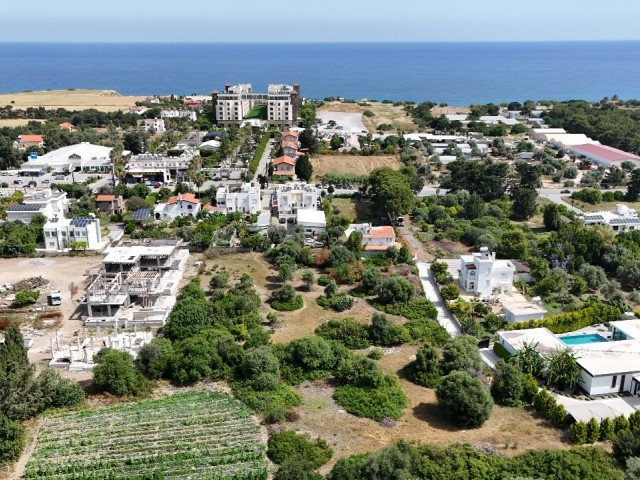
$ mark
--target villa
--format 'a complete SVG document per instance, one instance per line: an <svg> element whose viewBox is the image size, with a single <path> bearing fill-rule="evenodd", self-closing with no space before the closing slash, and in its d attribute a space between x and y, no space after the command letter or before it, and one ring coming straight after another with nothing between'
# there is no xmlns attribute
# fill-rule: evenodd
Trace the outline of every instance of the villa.
<svg viewBox="0 0 640 480"><path fill-rule="evenodd" d="M285 155L277 158L273 162L273 175L284 175L293 176L295 168L295 158L291 157Z"/></svg>
<svg viewBox="0 0 640 480"><path fill-rule="evenodd" d="M250 214L255 214L261 211L261 200L260 185L251 183L244 183L240 184L222 186L217 189L216 196L216 204L220 212L227 214L236 212L240 212Z"/></svg>
<svg viewBox="0 0 640 480"><path fill-rule="evenodd" d="M495 293L510 293L513 289L514 276L516 269L511 260L496 260L496 253L491 253L487 247L481 247L479 253L474 253L471 255L460 255L460 283L465 292L474 294L477 293L484 297L489 297Z"/></svg>
<svg viewBox="0 0 640 480"><path fill-rule="evenodd" d="M572 333L557 335L544 328L503 331L497 332L499 343L513 356L526 345L533 346L541 356L548 356L558 351L568 349L572 350L581 369L581 379L577 385L589 395L602 395L626 392L636 395L640 394L640 319L610 322L609 331L601 331L594 328Z"/></svg>
<svg viewBox="0 0 640 480"><path fill-rule="evenodd" d="M154 212L156 220L168 221L172 221L179 217L191 216L196 219L201 207L200 200L196 198L194 194L188 193L170 197L167 203L163 203L156 205Z"/></svg>
<svg viewBox="0 0 640 480"><path fill-rule="evenodd" d="M636 230L640 229L640 220L635 210L623 204L618 204L613 212L606 211L602 211L590 213L587 212L581 215L585 225L600 225L612 230L617 234L621 232Z"/></svg>
<svg viewBox="0 0 640 480"><path fill-rule="evenodd" d="M41 190L34 190L29 192L24 196L23 203L9 206L6 211L6 215L7 221L20 221L24 223L29 223L36 214L42 214L50 221L63 217L68 209L68 201L66 192L58 192L51 189L43 189Z"/></svg>
<svg viewBox="0 0 640 480"><path fill-rule="evenodd" d="M350 224L345 233L347 239L353 232L360 232L362 235L362 244L365 254L369 253L370 254L386 251L389 247L401 248L401 244L397 242L393 227L389 226L382 226L374 227L367 223L362 224Z"/></svg>

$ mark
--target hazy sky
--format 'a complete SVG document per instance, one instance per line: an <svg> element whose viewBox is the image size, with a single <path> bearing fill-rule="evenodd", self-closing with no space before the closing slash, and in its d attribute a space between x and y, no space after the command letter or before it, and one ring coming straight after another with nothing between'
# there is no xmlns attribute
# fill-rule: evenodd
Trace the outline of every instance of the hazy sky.
<svg viewBox="0 0 640 480"><path fill-rule="evenodd" d="M477 41L558 40L615 40L640 39L640 1L634 0L339 0L243 0L237 1L203 0L61 0L31 0L25 3L13 0L2 0L0 41L131 42L266 42L300 41L307 42L342 41Z"/></svg>

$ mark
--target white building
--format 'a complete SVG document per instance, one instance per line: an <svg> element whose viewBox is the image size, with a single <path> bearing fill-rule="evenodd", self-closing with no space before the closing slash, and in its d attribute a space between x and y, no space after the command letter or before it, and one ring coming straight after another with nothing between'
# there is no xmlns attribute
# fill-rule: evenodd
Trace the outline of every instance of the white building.
<svg viewBox="0 0 640 480"><path fill-rule="evenodd" d="M68 201L66 192L55 192L50 189L43 189L41 190L34 190L26 194L22 204L14 205L8 207L6 213L7 217L7 221L14 221L18 220L24 223L29 223L35 214L42 214L50 221L62 218L68 209Z"/></svg>
<svg viewBox="0 0 640 480"><path fill-rule="evenodd" d="M152 130L158 133L163 133L166 131L165 126L164 119L160 118L155 118L153 119L145 119L143 129L148 132Z"/></svg>
<svg viewBox="0 0 640 480"><path fill-rule="evenodd" d="M240 212L250 214L255 214L261 212L261 196L259 184L249 183L244 183L237 185L229 185L218 187L216 194L216 203L221 213L227 214L235 212Z"/></svg>
<svg viewBox="0 0 640 480"><path fill-rule="evenodd" d="M636 155L611 147L603 145L591 144L585 144L583 145L577 145L570 147L570 151L579 158L585 158L599 165L603 165L608 167L613 166L621 166L622 162L629 161L635 164L636 167L640 166L640 157Z"/></svg>
<svg viewBox="0 0 640 480"><path fill-rule="evenodd" d="M156 220L166 221L170 222L179 217L191 216L196 219L201 207L200 200L196 198L194 194L188 193L170 197L167 203L158 204L155 208L154 212Z"/></svg>
<svg viewBox="0 0 640 480"><path fill-rule="evenodd" d="M589 395L600 395L627 392L637 396L640 392L640 320L629 320L610 322L609 331L595 329L559 335L555 335L545 328L540 328L497 332L499 343L513 356L526 345L533 345L542 356L548 356L556 352L568 349L572 350L581 369L580 387Z"/></svg>
<svg viewBox="0 0 640 480"><path fill-rule="evenodd" d="M541 142L548 141L548 137L551 135L566 134L567 132L562 128L532 128L531 131L531 136L536 140Z"/></svg>
<svg viewBox="0 0 640 480"><path fill-rule="evenodd" d="M297 224L303 228L306 236L314 236L326 232L326 219L324 211L315 209L299 209L297 212Z"/></svg>
<svg viewBox="0 0 640 480"><path fill-rule="evenodd" d="M85 250L93 250L103 247L102 242L101 227L99 219L92 217L78 217L71 219L61 218L56 221L48 222L43 226L45 249L48 251L62 251L71 248L74 242L85 242Z"/></svg>
<svg viewBox="0 0 640 480"><path fill-rule="evenodd" d="M161 119L170 118L187 118L192 121L197 121L197 114L194 110L186 109L181 110L173 109L161 110Z"/></svg>
<svg viewBox="0 0 640 480"><path fill-rule="evenodd" d="M102 171L111 169L111 164L110 153L112 148L83 142L83 143L67 146L48 153L42 156L35 156L29 159L21 165L21 170L41 172L46 169L50 169L54 172L67 172L75 170L88 171Z"/></svg>
<svg viewBox="0 0 640 480"><path fill-rule="evenodd" d="M277 207L279 217L285 216L294 216L299 209L307 209L316 210L319 208L321 199L320 190L313 185L308 184L305 182L286 182L285 184L278 186L273 206Z"/></svg>
<svg viewBox="0 0 640 480"><path fill-rule="evenodd" d="M127 177L136 181L143 181L144 178L152 178L162 182L172 181L186 173L194 156L199 152L194 148L185 148L179 156L171 156L156 154L150 154L146 153L133 156L129 159L126 169Z"/></svg>
<svg viewBox="0 0 640 480"><path fill-rule="evenodd" d="M590 138L583 134L572 134L566 133L564 134L554 134L546 135L547 142L557 148L569 148L577 145L594 144L599 145L600 143Z"/></svg>
<svg viewBox="0 0 640 480"><path fill-rule="evenodd" d="M382 226L374 227L367 223L362 224L350 224L345 233L346 237L349 238L353 232L360 232L362 235L362 243L364 251L370 253L374 253L382 251L386 251L389 247L401 248L401 244L397 242L394 229L390 226Z"/></svg>
<svg viewBox="0 0 640 480"><path fill-rule="evenodd" d="M516 301L502 301L502 306L504 310L504 317L506 322L511 323L517 323L532 320L541 320L547 312L540 304L540 297L535 297L532 302Z"/></svg>
<svg viewBox="0 0 640 480"><path fill-rule="evenodd" d="M604 211L589 213L587 212L580 215L585 225L597 225L604 226L616 233L640 229L640 220L635 210L623 204L617 204L614 212Z"/></svg>
<svg viewBox="0 0 640 480"><path fill-rule="evenodd" d="M496 260L496 254L490 252L487 247L482 247L479 253L474 253L471 255L460 255L460 283L463 289L469 293L478 293L483 297L489 297L495 293L510 293L513 288L514 275L516 268L510 260Z"/></svg>

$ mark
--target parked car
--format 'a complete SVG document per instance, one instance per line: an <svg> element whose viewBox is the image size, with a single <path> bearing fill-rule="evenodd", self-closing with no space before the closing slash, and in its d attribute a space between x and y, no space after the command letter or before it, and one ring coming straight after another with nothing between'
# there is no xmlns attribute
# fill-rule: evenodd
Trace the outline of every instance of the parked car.
<svg viewBox="0 0 640 480"><path fill-rule="evenodd" d="M293 223L295 222L295 218L293 217L288 217L287 219L287 223Z"/></svg>
<svg viewBox="0 0 640 480"><path fill-rule="evenodd" d="M23 183L24 182L20 179L14 179L13 182L14 185L19 185Z"/></svg>
<svg viewBox="0 0 640 480"><path fill-rule="evenodd" d="M280 219L279 217L279 223L283 223L282 224L286 223L286 221L287 221L285 217L281 217Z"/></svg>
<svg viewBox="0 0 640 480"><path fill-rule="evenodd" d="M571 192L570 190L566 189L563 190L562 189L560 193L563 194L570 194Z"/></svg>
<svg viewBox="0 0 640 480"><path fill-rule="evenodd" d="M50 179L46 179L41 182L44 184L50 184Z"/></svg>

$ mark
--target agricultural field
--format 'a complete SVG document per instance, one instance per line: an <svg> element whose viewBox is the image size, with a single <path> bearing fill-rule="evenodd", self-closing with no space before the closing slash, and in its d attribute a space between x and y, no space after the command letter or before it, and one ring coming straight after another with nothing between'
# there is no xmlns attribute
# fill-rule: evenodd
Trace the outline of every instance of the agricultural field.
<svg viewBox="0 0 640 480"><path fill-rule="evenodd" d="M319 155L312 158L313 172L316 177L321 177L327 173L354 175L368 175L375 168L387 166L393 169L399 169L401 165L398 159L393 155L360 156L358 155Z"/></svg>
<svg viewBox="0 0 640 480"><path fill-rule="evenodd" d="M10 105L15 109L25 109L29 107L43 107L47 109L64 108L70 110L84 110L94 108L101 111L110 112L121 110L126 110L130 107L134 106L136 101L143 101L146 97L136 96L124 96L112 90L79 90L53 90L0 94L0 107Z"/></svg>
<svg viewBox="0 0 640 480"><path fill-rule="evenodd" d="M27 465L24 479L84 480L112 478L129 480L151 478L195 479L200 478L263 480L267 478L265 450L260 427L252 417L249 409L239 402L223 394L211 392L191 392L114 407L57 414L45 418L38 434L36 449Z"/></svg>

